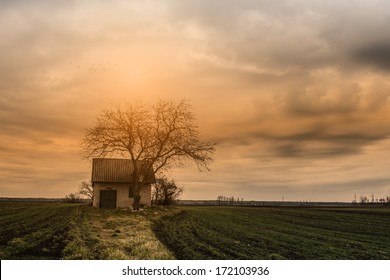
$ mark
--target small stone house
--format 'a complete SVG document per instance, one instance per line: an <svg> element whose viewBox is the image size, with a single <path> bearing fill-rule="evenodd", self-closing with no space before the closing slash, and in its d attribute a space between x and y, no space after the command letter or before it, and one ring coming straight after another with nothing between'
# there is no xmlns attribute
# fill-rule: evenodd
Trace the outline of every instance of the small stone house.
<svg viewBox="0 0 390 280"><path fill-rule="evenodd" d="M133 200L132 183L132 179L134 167L132 161L128 159L106 158L94 158L92 162L92 178L91 180L93 188L93 206L99 208L128 208L132 207ZM140 191L141 198L140 203L142 205L151 205L151 184L155 182L155 176L153 170L149 170L139 175L145 178L144 180L146 183ZM139 162L140 165L143 162Z"/></svg>

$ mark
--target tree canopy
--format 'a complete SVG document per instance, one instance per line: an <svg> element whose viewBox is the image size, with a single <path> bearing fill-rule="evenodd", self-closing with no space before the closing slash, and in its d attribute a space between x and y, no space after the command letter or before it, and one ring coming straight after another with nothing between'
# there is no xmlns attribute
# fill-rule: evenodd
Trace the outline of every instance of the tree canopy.
<svg viewBox="0 0 390 280"><path fill-rule="evenodd" d="M133 208L138 210L140 198L139 194L140 188L143 184L142 171L151 168L158 173L173 167L183 165L187 160L195 163L200 171L210 171L209 166L212 161L212 157L215 150L215 143L201 141L199 137L199 130L195 123L195 116L191 105L185 99L178 102L170 100L160 100L153 104L138 102L127 103L123 105L118 105L103 111L97 118L94 126L85 130L84 138L81 143L82 149L82 156L85 158L117 156L131 159L134 167L132 184L134 196Z"/></svg>

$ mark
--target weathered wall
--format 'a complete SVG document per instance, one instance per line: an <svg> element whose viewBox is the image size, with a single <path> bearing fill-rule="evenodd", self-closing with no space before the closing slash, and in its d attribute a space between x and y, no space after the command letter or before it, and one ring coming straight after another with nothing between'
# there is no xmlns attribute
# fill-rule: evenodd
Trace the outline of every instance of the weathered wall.
<svg viewBox="0 0 390 280"><path fill-rule="evenodd" d="M116 204L117 208L132 208L133 198L129 197L129 183L98 183L94 182L94 193L93 206L99 208L100 196L100 190L117 190L117 199ZM141 198L140 204L151 206L151 185L146 185L148 186L143 187L140 192Z"/></svg>

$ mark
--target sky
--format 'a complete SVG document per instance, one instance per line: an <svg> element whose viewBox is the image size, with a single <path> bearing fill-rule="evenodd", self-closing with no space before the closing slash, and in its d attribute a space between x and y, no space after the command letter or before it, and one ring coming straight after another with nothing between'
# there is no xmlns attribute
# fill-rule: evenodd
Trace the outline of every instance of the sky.
<svg viewBox="0 0 390 280"><path fill-rule="evenodd" d="M114 1L4 0L0 2L0 180L0 197L61 197L78 190L81 181L90 179L91 163L80 156L80 144L86 128L92 127L96 118L102 110L118 103L135 100L153 102L159 99L188 100L193 106L202 140L218 143L210 173L200 173L193 164L170 170L167 174L185 189L181 199L216 199L219 195L239 197L245 200L304 201L352 201L355 195L379 198L387 196L390 186L390 34L390 4L384 0L321 1L317 0L262 1L204 0Z"/></svg>

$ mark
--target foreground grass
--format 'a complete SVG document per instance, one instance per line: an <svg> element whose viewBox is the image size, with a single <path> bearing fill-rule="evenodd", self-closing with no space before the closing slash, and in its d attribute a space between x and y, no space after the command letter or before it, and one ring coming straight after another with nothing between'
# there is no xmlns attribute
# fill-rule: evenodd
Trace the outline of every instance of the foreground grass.
<svg viewBox="0 0 390 280"><path fill-rule="evenodd" d="M132 213L128 211L120 210L101 210L88 207L73 225L69 233L69 240L63 251L63 258L68 259L133 259L137 260L148 259L174 259L173 255L156 237L152 230L151 221L156 216L162 215L161 211L150 210L139 213Z"/></svg>
<svg viewBox="0 0 390 280"><path fill-rule="evenodd" d="M9 203L5 202L0 204L0 259L58 259L62 257L62 251L66 244L66 236L69 229L69 224L81 213L81 209L80 205L71 205L56 203Z"/></svg>
<svg viewBox="0 0 390 280"><path fill-rule="evenodd" d="M229 207L200 207L152 208L137 213L121 210L102 210L79 204L49 203L2 202L0 206L0 259L176 259L368 259L390 259L390 208L337 208Z"/></svg>
<svg viewBox="0 0 390 280"><path fill-rule="evenodd" d="M139 213L132 213L128 211L116 210L100 210L84 205L57 203L43 203L5 202L0 204L0 259L139 259L172 259L173 255L166 248L156 237L151 226L152 220L166 213L158 209L150 210Z"/></svg>
<svg viewBox="0 0 390 280"><path fill-rule="evenodd" d="M159 220L154 224L154 229L158 237L174 254L177 259L390 259L390 208L384 208L371 209L363 208L283 208L209 207L182 207L171 214Z"/></svg>

